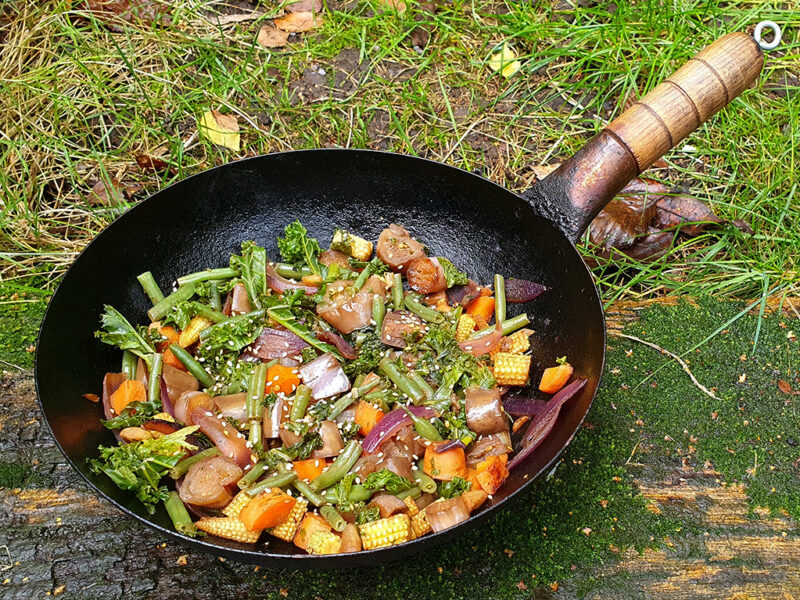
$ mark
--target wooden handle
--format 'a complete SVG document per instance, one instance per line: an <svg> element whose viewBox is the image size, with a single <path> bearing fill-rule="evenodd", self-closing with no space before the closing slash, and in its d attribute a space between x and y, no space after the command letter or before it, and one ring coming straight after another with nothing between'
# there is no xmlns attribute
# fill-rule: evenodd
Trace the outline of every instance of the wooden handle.
<svg viewBox="0 0 800 600"><path fill-rule="evenodd" d="M555 171L524 194L538 211L555 222L570 239L577 240L604 206L628 183L756 81L764 62L762 51L754 39L743 33L730 33L711 44L670 77L627 110Z"/></svg>
<svg viewBox="0 0 800 600"><path fill-rule="evenodd" d="M632 154L640 174L647 168L756 81L761 71L764 60L761 49L752 37L743 33L729 33L707 47L608 126L606 130L619 140Z"/></svg>

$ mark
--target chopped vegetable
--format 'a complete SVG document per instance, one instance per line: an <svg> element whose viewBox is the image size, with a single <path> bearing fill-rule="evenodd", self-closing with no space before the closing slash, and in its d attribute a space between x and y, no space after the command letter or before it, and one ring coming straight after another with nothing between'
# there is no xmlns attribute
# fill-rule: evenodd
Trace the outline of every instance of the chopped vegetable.
<svg viewBox="0 0 800 600"><path fill-rule="evenodd" d="M356 406L355 417L355 422L359 427L359 433L363 436L367 436L374 427L385 415L383 411L368 402L363 401L359 401Z"/></svg>
<svg viewBox="0 0 800 600"><path fill-rule="evenodd" d="M309 458L309 459L297 461L293 461L293 468L297 475L297 477L305 481L309 482L319 476L323 471L327 465L326 461L324 459L316 458Z"/></svg>
<svg viewBox="0 0 800 600"><path fill-rule="evenodd" d="M317 240L308 236L307 230L298 220L285 227L283 238L278 238L278 247L281 254L285 261L294 265L305 264L313 274L321 275L321 268L318 259L321 249Z"/></svg>
<svg viewBox="0 0 800 600"><path fill-rule="evenodd" d="M308 542L313 534L319 531L330 532L332 528L328 522L323 517L318 514L307 512L304 516L299 526L293 539L293 544L306 551Z"/></svg>
<svg viewBox="0 0 800 600"><path fill-rule="evenodd" d="M495 299L490 296L479 296L470 302L466 307L466 313L470 315L474 318L481 317L487 322L491 319L494 314L495 308Z"/></svg>
<svg viewBox="0 0 800 600"><path fill-rule="evenodd" d="M442 257L438 257L438 261L444 271L444 274L446 279L447 287L450 288L457 285L463 285L467 284L469 280L466 274L456 268L450 260Z"/></svg>
<svg viewBox="0 0 800 600"><path fill-rule="evenodd" d="M261 535L261 531L255 531L248 529L238 517L205 517L195 522L195 526L200 530L212 535L239 542L246 543L253 543L257 542Z"/></svg>
<svg viewBox="0 0 800 600"><path fill-rule="evenodd" d="M409 541L411 538L411 523L408 514L398 514L393 516L366 523L359 526L359 531L364 549L368 550L395 545Z"/></svg>
<svg viewBox="0 0 800 600"><path fill-rule="evenodd" d="M285 520L276 526L266 531L272 535L287 542L291 542L295 536L300 523L303 519L307 512L308 502L302 498L297 498L295 505Z"/></svg>
<svg viewBox="0 0 800 600"><path fill-rule="evenodd" d="M539 390L546 393L553 394L557 392L564 387L574 372L571 364L565 362L555 367L551 367L544 370L541 381L539 385Z"/></svg>
<svg viewBox="0 0 800 600"><path fill-rule="evenodd" d="M528 380L531 362L531 356L501 352L496 354L494 368L494 375L499 385L506 385L521 386L526 384Z"/></svg>
<svg viewBox="0 0 800 600"><path fill-rule="evenodd" d="M284 492L279 488L272 488L254 497L242 510L239 517L247 528L254 531L274 527L284 522L291 512L297 500Z"/></svg>
<svg viewBox="0 0 800 600"><path fill-rule="evenodd" d="M435 452L433 444L426 448L424 459L424 473L434 479L448 481L456 477L466 478L467 474L464 449L459 447L455 447L440 453Z"/></svg>
<svg viewBox="0 0 800 600"><path fill-rule="evenodd" d="M337 228L334 233L332 241L330 246L332 250L337 250L359 261L368 261L373 251L373 246L372 242Z"/></svg>
<svg viewBox="0 0 800 600"><path fill-rule="evenodd" d="M290 394L294 392L301 381L296 367L286 367L276 363L267 370L266 379L266 393L277 393Z"/></svg>
<svg viewBox="0 0 800 600"><path fill-rule="evenodd" d="M147 399L147 393L144 384L136 380L128 380L123 382L111 396L110 399L112 409L116 415L120 415L127 406L133 402L144 403Z"/></svg>

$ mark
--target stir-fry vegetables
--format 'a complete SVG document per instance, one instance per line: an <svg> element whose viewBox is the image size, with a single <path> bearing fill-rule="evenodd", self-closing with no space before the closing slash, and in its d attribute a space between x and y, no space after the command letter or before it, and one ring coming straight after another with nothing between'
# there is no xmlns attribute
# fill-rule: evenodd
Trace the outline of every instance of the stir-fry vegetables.
<svg viewBox="0 0 800 600"><path fill-rule="evenodd" d="M146 325L134 325L112 307L106 305L97 338L122 350L120 373L107 373L102 383L104 426L114 431L120 445L100 448L100 457L90 460L90 467L136 495L152 513L161 502L182 535L211 535L249 544L275 537L313 554L356 552L399 544L460 524L501 490L511 470L528 456L551 431L562 405L581 390L586 381L575 377L566 358L541 367L532 360L530 319L525 313L508 315L510 305L532 300L547 289L538 283L495 275L491 286L480 286L446 257L428 256L428 249L401 225L389 225L374 243L346 230L336 229L326 250L299 222L293 222L276 242L280 257L249 240L227 265L178 276L173 290L160 288L150 271L137 278L151 304ZM508 391L534 382L534 398Z"/></svg>

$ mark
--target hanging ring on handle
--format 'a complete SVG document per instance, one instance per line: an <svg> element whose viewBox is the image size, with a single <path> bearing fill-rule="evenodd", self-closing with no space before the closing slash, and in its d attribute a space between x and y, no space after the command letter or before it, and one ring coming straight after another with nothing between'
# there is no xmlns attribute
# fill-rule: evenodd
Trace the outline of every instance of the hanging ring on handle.
<svg viewBox="0 0 800 600"><path fill-rule="evenodd" d="M775 48L780 44L781 38L781 30L779 25L772 21L766 20L757 24L753 35L755 40L763 50L771 50ZM773 33L773 40L770 42L766 42L762 37L762 33L765 28L770 29Z"/></svg>

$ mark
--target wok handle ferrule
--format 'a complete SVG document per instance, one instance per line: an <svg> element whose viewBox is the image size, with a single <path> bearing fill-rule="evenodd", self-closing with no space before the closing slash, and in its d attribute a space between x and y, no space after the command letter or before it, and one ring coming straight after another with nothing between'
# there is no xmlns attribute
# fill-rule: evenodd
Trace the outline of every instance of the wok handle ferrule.
<svg viewBox="0 0 800 600"><path fill-rule="evenodd" d="M579 239L596 215L624 186L734 99L757 80L764 63L762 50L752 37L744 33L730 33L713 42L667 79L630 107L571 158L531 190L528 196L540 211L550 215L573 241ZM554 196L566 200L566 207L553 200Z"/></svg>

